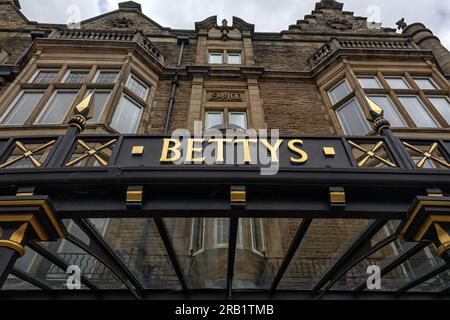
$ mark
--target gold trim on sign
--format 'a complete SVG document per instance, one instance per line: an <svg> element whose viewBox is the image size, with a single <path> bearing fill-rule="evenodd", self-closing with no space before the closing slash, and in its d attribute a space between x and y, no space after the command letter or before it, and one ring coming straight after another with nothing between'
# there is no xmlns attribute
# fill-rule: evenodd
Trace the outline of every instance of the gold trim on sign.
<svg viewBox="0 0 450 320"><path fill-rule="evenodd" d="M245 203L246 201L246 191L242 191L232 190L230 194L230 198L232 203Z"/></svg>
<svg viewBox="0 0 450 320"><path fill-rule="evenodd" d="M437 249L437 253L440 257L441 256L446 252L450 250L450 242L448 242L443 244Z"/></svg>
<svg viewBox="0 0 450 320"><path fill-rule="evenodd" d="M52 225L60 238L65 238L64 233L56 218L50 208L48 204L45 200L0 200L0 207L3 206L18 206L37 205L41 206L46 214Z"/></svg>
<svg viewBox="0 0 450 320"><path fill-rule="evenodd" d="M21 244L8 240L0 240L0 247L4 247L12 249L19 253L19 254L21 257L25 254L25 250L23 246Z"/></svg>
<svg viewBox="0 0 450 320"><path fill-rule="evenodd" d="M30 214L24 215L23 214L15 215L7 214L9 215L0 215L0 221L3 222L25 222L30 223L30 224L33 228L34 231L41 241L48 241L49 239L48 235L46 233L43 229L39 224L34 216L35 215Z"/></svg>
<svg viewBox="0 0 450 320"><path fill-rule="evenodd" d="M340 192L330 192L330 202L333 204L345 204L346 202L346 197L345 192L338 191Z"/></svg>
<svg viewBox="0 0 450 320"><path fill-rule="evenodd" d="M143 196L143 191L141 190L133 190L131 191L127 191L126 194L126 202L142 202Z"/></svg>

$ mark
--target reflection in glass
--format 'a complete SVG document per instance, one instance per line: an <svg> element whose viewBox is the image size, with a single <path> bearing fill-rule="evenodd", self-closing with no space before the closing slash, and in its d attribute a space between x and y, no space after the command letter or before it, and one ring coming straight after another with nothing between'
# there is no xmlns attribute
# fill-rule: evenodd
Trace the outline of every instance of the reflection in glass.
<svg viewBox="0 0 450 320"><path fill-rule="evenodd" d="M336 263L339 257L344 253L367 226L371 221L367 220L339 219L332 220L320 219L314 219L307 233L289 266L279 286L279 289L309 290L313 288L319 279L328 271L330 267Z"/></svg>

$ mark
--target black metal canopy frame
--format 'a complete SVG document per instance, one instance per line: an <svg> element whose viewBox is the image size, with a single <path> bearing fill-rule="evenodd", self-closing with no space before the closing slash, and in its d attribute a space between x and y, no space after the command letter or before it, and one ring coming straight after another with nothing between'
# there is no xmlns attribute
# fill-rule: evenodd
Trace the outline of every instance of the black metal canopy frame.
<svg viewBox="0 0 450 320"><path fill-rule="evenodd" d="M288 149L280 149L279 172L271 176L260 175L258 165L169 165L161 163L160 153L169 137L138 135L80 136L90 115L92 102L89 97L76 110L65 136L0 138L0 287L6 286L0 293L1 299L42 298L62 298L209 299L268 299L355 298L360 299L383 298L448 298L450 290L450 197L446 197L450 192L450 141L435 139L399 139L392 134L382 111L369 101L367 106L375 129L381 135L372 137L306 137L301 139L302 147L310 159L297 166ZM193 287L185 269L185 258L177 250L167 224L168 219L229 217L227 273L222 289ZM299 221L298 230L269 282L251 290L240 289L234 286L240 218L285 219ZM145 228L154 225L165 253L162 258L170 268L173 278L158 286L135 272L129 259L115 250L95 225L95 220L106 219L146 219ZM336 219L370 221L317 278L310 287L290 285L286 277L295 260L302 258L302 248L315 221ZM109 273L108 282L100 282L86 269L81 276L81 290L70 290L53 286L51 280L57 272L62 273L81 256L104 274ZM405 276L400 286L385 287L380 290L367 290L365 268L372 264L381 264L380 275L383 279L397 269ZM33 273L20 266L18 259L30 250L50 267ZM79 254L75 257L55 249L51 242L59 240L74 246ZM379 252L395 244L396 252L391 258L380 257ZM425 251L428 260L419 265L413 258ZM12 290L6 283L20 278L21 286ZM347 276L363 269L363 274L349 283ZM138 248L141 259L147 254L145 248ZM382 230L392 230L380 238Z"/></svg>

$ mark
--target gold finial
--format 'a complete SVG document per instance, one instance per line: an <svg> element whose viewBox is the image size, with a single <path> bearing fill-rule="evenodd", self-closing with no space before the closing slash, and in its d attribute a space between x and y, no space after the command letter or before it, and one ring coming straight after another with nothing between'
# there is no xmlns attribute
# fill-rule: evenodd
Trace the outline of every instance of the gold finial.
<svg viewBox="0 0 450 320"><path fill-rule="evenodd" d="M69 126L77 127L81 131L83 131L85 127L88 120L92 119L94 112L95 90L87 96L75 107L74 111L74 115L69 122Z"/></svg>
<svg viewBox="0 0 450 320"><path fill-rule="evenodd" d="M389 129L390 125L389 121L384 118L384 112L382 108L380 107L372 100L369 97L365 96L370 117L366 118L372 123L374 128L377 132L379 134L381 134L383 129Z"/></svg>

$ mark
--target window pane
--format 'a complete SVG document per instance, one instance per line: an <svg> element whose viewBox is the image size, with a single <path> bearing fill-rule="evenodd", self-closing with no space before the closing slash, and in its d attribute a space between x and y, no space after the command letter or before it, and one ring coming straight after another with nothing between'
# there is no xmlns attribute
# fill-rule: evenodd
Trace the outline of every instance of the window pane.
<svg viewBox="0 0 450 320"><path fill-rule="evenodd" d="M119 72L117 71L100 71L98 74L96 81L96 83L115 83L117 79Z"/></svg>
<svg viewBox="0 0 450 320"><path fill-rule="evenodd" d="M129 89L135 94L139 97L144 100L147 98L148 88L148 87L139 80L133 76L131 76L128 81L127 86L128 90Z"/></svg>
<svg viewBox="0 0 450 320"><path fill-rule="evenodd" d="M111 127L120 133L126 134L129 133L135 133L138 127L139 122L142 108L135 104L132 100L125 96L120 100L120 101L111 123Z"/></svg>
<svg viewBox="0 0 450 320"><path fill-rule="evenodd" d="M430 90L437 89L437 87L434 83L430 78L414 78L415 81L419 88L425 90Z"/></svg>
<svg viewBox="0 0 450 320"><path fill-rule="evenodd" d="M59 124L63 122L65 117L72 105L76 95L78 91L57 91L54 95L41 114L36 122L42 124Z"/></svg>
<svg viewBox="0 0 450 320"><path fill-rule="evenodd" d="M393 127L404 127L407 125L406 124L404 120L398 111L387 96L377 96L369 95L371 96L367 96L380 107L384 110L384 117L390 122Z"/></svg>
<svg viewBox="0 0 450 320"><path fill-rule="evenodd" d="M193 231L192 238L192 254L194 254L203 249L203 245L204 239L203 240L204 232L204 219L202 218L196 218L192 219L192 233Z"/></svg>
<svg viewBox="0 0 450 320"><path fill-rule="evenodd" d="M382 88L376 77L372 76L374 77L358 77L358 80L362 87L362 88L367 89L377 88Z"/></svg>
<svg viewBox="0 0 450 320"><path fill-rule="evenodd" d="M233 112L229 113L229 123L237 126L241 128L246 130L247 128L247 126L246 113L242 112Z"/></svg>
<svg viewBox="0 0 450 320"><path fill-rule="evenodd" d="M391 88L394 89L411 89L402 77L386 77L386 80Z"/></svg>
<svg viewBox="0 0 450 320"><path fill-rule="evenodd" d="M52 83L56 78L58 74L58 71L56 70L41 70L34 79L33 82L34 83Z"/></svg>
<svg viewBox="0 0 450 320"><path fill-rule="evenodd" d="M209 63L212 64L222 64L223 62L223 54L221 53L210 53L209 56Z"/></svg>
<svg viewBox="0 0 450 320"><path fill-rule="evenodd" d="M219 125L223 124L223 113L221 112L206 112L205 119L205 130L207 130Z"/></svg>
<svg viewBox="0 0 450 320"><path fill-rule="evenodd" d="M357 103L355 99L354 99L339 109L337 110L337 114L340 121L343 129L346 134L355 135L364 135L368 133L371 129L371 128L366 119L362 111Z"/></svg>
<svg viewBox="0 0 450 320"><path fill-rule="evenodd" d="M45 92L39 91L24 91L14 105L2 122L3 124L18 125L24 124L34 110L41 99L44 93Z"/></svg>
<svg viewBox="0 0 450 320"><path fill-rule="evenodd" d="M230 219L228 218L216 218L215 221L215 242L216 246L221 247L228 247L229 239L229 235ZM242 240L242 227L241 220L240 218L238 224L237 245L238 247L242 248L243 245Z"/></svg>
<svg viewBox="0 0 450 320"><path fill-rule="evenodd" d="M341 100L351 92L351 90L345 79L344 81L343 81L335 87L333 89L329 90L329 95L333 105L340 101Z"/></svg>
<svg viewBox="0 0 450 320"><path fill-rule="evenodd" d="M94 103L94 111L93 118L88 121L88 123L97 123L99 120L101 116L108 101L110 95L110 91L109 90L107 91L96 91L94 98L95 98Z"/></svg>
<svg viewBox="0 0 450 320"><path fill-rule="evenodd" d="M229 53L227 56L227 63L230 64L241 64L241 54L239 53Z"/></svg>
<svg viewBox="0 0 450 320"><path fill-rule="evenodd" d="M262 219L260 218L253 218L255 219L251 219L252 226L252 230L253 250L254 250L259 253L263 254L265 250L264 246L264 242L262 224Z"/></svg>
<svg viewBox="0 0 450 320"><path fill-rule="evenodd" d="M75 71L70 71L70 72L65 81L67 83L84 83L89 73L89 71L82 70L78 71L73 70Z"/></svg>
<svg viewBox="0 0 450 320"><path fill-rule="evenodd" d="M404 96L399 98L401 102L417 126L418 127L439 127L435 120L433 118L428 111L421 102L418 97L414 96Z"/></svg>
<svg viewBox="0 0 450 320"><path fill-rule="evenodd" d="M449 125L450 123L450 103L448 99L449 98L441 97L429 97L430 100L442 116L447 122Z"/></svg>

